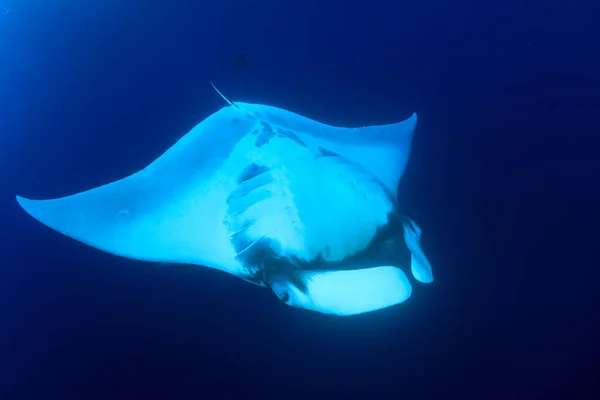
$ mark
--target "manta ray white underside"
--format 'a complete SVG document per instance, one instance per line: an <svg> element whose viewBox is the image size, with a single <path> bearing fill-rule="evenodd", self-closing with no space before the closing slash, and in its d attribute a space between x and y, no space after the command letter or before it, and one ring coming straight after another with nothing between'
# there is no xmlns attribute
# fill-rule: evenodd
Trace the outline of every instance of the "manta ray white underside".
<svg viewBox="0 0 600 400"><path fill-rule="evenodd" d="M151 262L192 264L218 269L272 290L280 300L291 306L337 315L352 315L376 310L403 302L411 296L412 286L405 270L420 283L433 282L431 267L420 246L421 231L415 223L398 211L396 191L408 159L417 118L415 114L403 122L388 125L350 128L330 126L279 108L265 105L229 102L227 106L206 118L146 168L123 179L86 191L57 199L33 200L17 196L18 202L26 212L45 225L80 242L114 255Z"/></svg>

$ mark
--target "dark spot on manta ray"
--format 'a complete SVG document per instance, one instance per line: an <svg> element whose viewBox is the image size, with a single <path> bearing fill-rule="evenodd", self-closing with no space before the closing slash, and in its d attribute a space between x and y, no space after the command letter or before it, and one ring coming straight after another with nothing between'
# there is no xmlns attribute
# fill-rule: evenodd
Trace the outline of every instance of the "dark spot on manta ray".
<svg viewBox="0 0 600 400"><path fill-rule="evenodd" d="M273 130L270 124L264 121L260 121L260 122L264 129L264 131L270 131L272 132Z"/></svg>
<svg viewBox="0 0 600 400"><path fill-rule="evenodd" d="M261 126L262 124L262 129L259 134L259 136L256 140L255 142L255 146L260 147L261 147L266 144L268 144L271 138L274 137L275 133L272 128L270 124L264 121L260 121Z"/></svg>
<svg viewBox="0 0 600 400"><path fill-rule="evenodd" d="M282 138L286 138L294 141L298 144L304 147L308 147L293 131L286 129L277 128L274 132L271 127L271 126L265 123L264 128L255 142L256 147L261 147L266 144L275 136Z"/></svg>
<svg viewBox="0 0 600 400"><path fill-rule="evenodd" d="M322 147L318 147L319 151L323 157L339 157L339 154L336 153L326 149Z"/></svg>
<svg viewBox="0 0 600 400"><path fill-rule="evenodd" d="M248 165L242 172L238 178L238 184L240 184L255 177L268 171L268 168L264 166L258 165L254 163Z"/></svg>
<svg viewBox="0 0 600 400"><path fill-rule="evenodd" d="M255 146L259 147L259 148L266 144L268 144L271 138L275 137L275 132L271 131L273 130L268 130L265 128L259 135L256 140L255 142Z"/></svg>
<svg viewBox="0 0 600 400"><path fill-rule="evenodd" d="M304 147L308 147L293 131L286 129L277 129L276 131L279 137L286 138L293 140Z"/></svg>

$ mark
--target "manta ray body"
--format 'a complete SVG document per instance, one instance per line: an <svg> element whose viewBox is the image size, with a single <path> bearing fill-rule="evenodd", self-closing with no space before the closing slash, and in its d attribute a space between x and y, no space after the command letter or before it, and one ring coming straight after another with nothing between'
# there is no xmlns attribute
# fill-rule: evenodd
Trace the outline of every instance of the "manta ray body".
<svg viewBox="0 0 600 400"><path fill-rule="evenodd" d="M17 196L17 201L26 212L45 225L84 244L117 256L150 262L191 264L218 269L270 290L285 304L326 314L353 315L385 308L405 301L412 293L411 275L419 283L433 282L431 267L420 246L421 231L415 222L400 212L397 200L397 187L408 160L417 114L396 124L350 128L330 126L276 107L229 101L219 92L228 105L206 118L147 167L127 177L93 189L57 199L35 200Z"/></svg>

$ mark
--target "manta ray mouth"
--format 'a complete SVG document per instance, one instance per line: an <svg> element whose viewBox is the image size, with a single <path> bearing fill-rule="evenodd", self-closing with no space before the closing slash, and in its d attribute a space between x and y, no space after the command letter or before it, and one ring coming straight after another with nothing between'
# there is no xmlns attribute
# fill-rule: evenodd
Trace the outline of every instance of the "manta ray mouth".
<svg viewBox="0 0 600 400"><path fill-rule="evenodd" d="M321 270L307 271L299 270L294 273L293 279L288 279L282 274L277 274L269 279L268 287L282 303L292 307L301 308L326 314L346 316L370 312L395 305L406 301L412 293L412 287L405 273L398 268L390 266L379 266L370 268L344 271L337 270L325 271Z"/></svg>

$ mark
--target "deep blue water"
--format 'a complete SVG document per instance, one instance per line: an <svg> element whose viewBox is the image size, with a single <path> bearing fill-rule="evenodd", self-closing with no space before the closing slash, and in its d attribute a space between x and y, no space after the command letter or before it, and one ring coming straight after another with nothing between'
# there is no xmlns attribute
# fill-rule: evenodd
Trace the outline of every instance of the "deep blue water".
<svg viewBox="0 0 600 400"><path fill-rule="evenodd" d="M142 1L0 0L0 399L213 399L229 397L291 398L468 399L598 398L600 312L598 245L598 194L600 105L599 6L593 2L541 1L366 1L316 0ZM208 83L212 79L230 99L274 105L332 124L354 126L394 122L419 112L412 156L399 189L402 205L423 229L423 246L433 265L436 282L417 289L405 304L352 318L335 318L285 307L269 292L217 271L189 266L157 266L116 258L75 242L39 224L17 206L15 194L41 199L74 193L124 177L147 165L201 120L224 105ZM248 56L245 65L236 65L236 53Z"/></svg>

